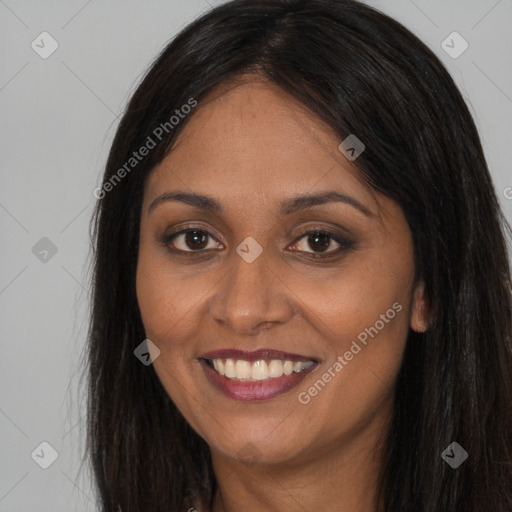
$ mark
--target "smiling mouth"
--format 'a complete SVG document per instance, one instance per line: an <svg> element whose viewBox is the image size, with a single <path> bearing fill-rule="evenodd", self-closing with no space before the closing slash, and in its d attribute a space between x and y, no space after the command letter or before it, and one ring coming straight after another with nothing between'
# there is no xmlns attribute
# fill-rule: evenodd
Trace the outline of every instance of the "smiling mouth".
<svg viewBox="0 0 512 512"><path fill-rule="evenodd" d="M276 359L263 359L254 361L250 361L242 359L224 358L217 358L213 359L205 359L207 365L220 375L232 380L253 382L279 378L284 375L289 377L293 372L298 373L309 368L315 364L315 360L303 361L296 361Z"/></svg>
<svg viewBox="0 0 512 512"><path fill-rule="evenodd" d="M294 388L310 373L318 367L319 361L310 357L269 349L262 349L254 351L244 351L232 349L224 349L203 354L198 360L209 383L226 396L234 400L251 401L259 401L274 398L287 392Z"/></svg>

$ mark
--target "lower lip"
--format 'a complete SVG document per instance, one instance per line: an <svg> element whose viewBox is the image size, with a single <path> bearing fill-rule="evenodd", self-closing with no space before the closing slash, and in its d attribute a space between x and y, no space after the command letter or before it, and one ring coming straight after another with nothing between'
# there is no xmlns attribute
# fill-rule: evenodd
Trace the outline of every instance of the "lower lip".
<svg viewBox="0 0 512 512"><path fill-rule="evenodd" d="M299 372L294 372L288 376L284 375L277 378L270 378L266 380L256 381L241 381L233 380L221 375L207 364L205 360L201 359L200 363L209 382L226 396L232 399L240 401L256 401L270 399L285 393L297 386L317 365L317 363Z"/></svg>

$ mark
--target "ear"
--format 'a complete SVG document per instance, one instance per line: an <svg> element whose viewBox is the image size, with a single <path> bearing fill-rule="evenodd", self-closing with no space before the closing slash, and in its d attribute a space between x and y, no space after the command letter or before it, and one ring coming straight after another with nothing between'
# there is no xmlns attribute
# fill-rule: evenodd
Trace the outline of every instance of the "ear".
<svg viewBox="0 0 512 512"><path fill-rule="evenodd" d="M411 310L410 323L411 329L416 332L421 333L425 332L429 326L428 315L428 306L424 288L424 283L420 282L416 287L414 292Z"/></svg>

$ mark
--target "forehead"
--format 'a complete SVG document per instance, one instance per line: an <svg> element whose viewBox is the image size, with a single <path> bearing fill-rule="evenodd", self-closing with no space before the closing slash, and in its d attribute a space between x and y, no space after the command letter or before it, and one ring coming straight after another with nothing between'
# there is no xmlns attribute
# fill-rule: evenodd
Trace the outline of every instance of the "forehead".
<svg viewBox="0 0 512 512"><path fill-rule="evenodd" d="M293 195L335 189L344 193L356 195L362 200L374 201L368 190L361 182L356 169L338 149L341 140L330 127L294 98L272 83L248 76L220 85L202 100L180 134L170 153L150 174L146 187L148 199L168 189L185 188L198 193L214 192L229 201L281 200L283 195Z"/></svg>

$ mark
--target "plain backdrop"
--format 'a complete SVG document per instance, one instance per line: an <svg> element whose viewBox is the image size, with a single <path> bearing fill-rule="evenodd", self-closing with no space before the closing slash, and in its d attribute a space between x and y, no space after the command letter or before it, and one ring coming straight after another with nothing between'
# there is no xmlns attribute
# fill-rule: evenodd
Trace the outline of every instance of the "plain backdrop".
<svg viewBox="0 0 512 512"><path fill-rule="evenodd" d="M87 465L82 466L86 382L80 379L87 324L88 299L89 223L94 203L93 189L98 185L119 116L147 66L174 34L200 13L220 2L201 0L154 0L137 2L133 0L0 0L0 35L1 177L0 200L1 256L0 273L1 343L0 429L1 435L0 512L44 512L95 511L97 506ZM371 0L371 4L396 18L427 43L445 64L459 86L476 120L499 196L508 218L512 219L512 51L512 0ZM455 58L467 43L469 48Z"/></svg>

